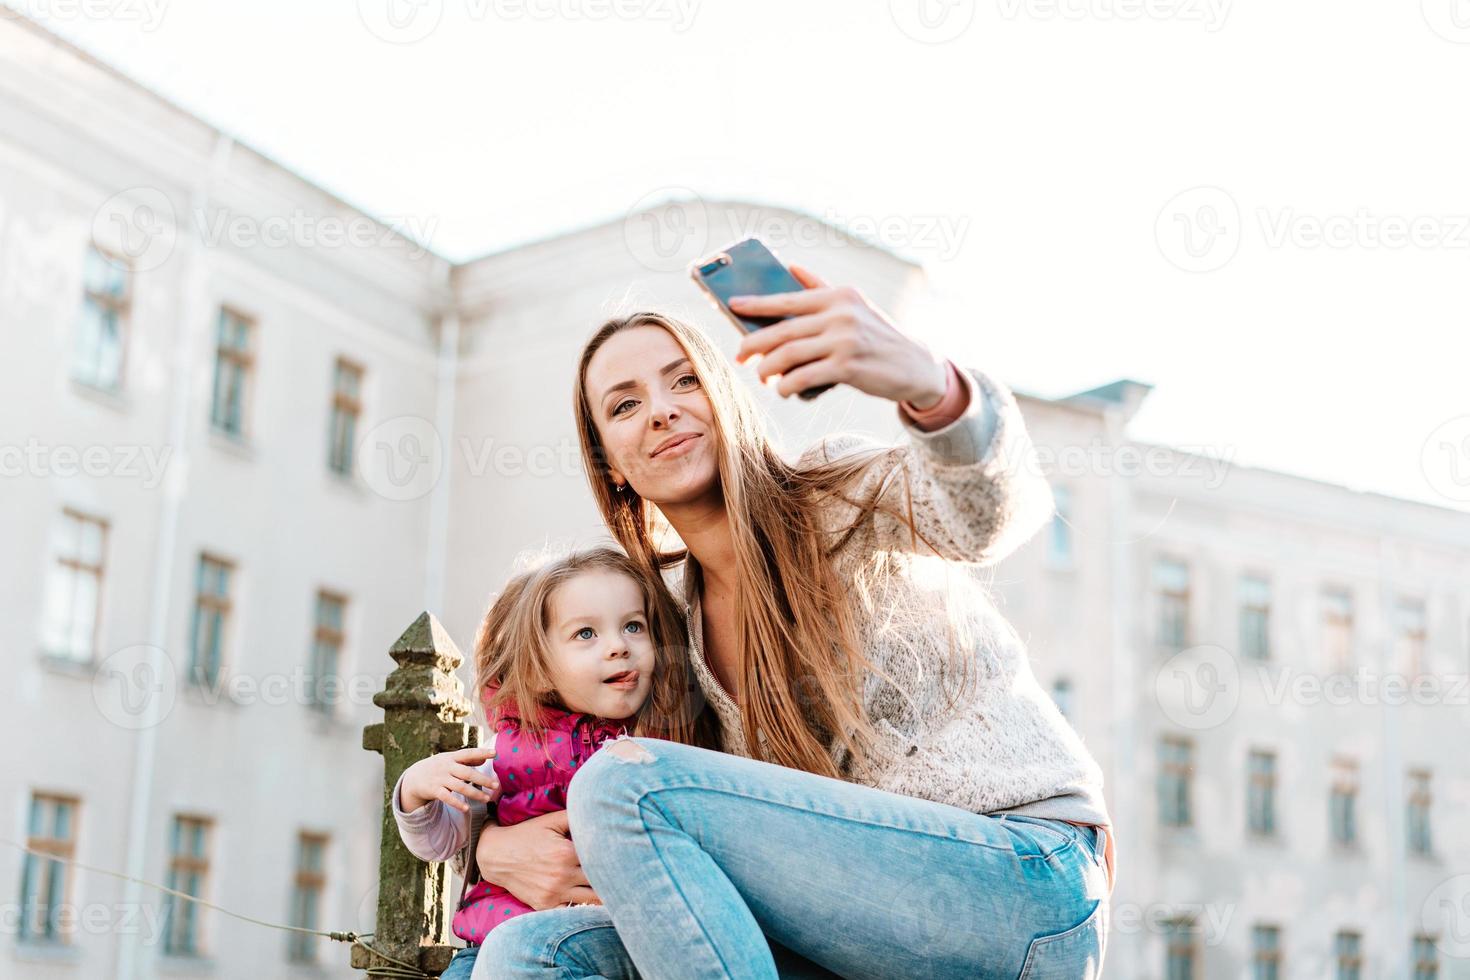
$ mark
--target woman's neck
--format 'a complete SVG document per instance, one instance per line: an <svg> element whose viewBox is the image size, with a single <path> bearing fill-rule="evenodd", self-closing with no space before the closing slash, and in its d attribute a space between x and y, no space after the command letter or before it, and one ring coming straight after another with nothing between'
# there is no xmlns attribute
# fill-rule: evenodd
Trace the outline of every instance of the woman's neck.
<svg viewBox="0 0 1470 980"><path fill-rule="evenodd" d="M692 558L698 563L705 589L725 594L732 588L736 577L734 548L728 513L722 495L713 495L687 504L661 507L666 518L682 540Z"/></svg>

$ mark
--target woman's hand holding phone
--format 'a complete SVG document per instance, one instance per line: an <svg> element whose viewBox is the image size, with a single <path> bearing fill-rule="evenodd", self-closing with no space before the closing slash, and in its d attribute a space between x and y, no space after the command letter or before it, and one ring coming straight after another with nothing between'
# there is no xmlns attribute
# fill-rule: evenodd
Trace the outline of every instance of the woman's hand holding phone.
<svg viewBox="0 0 1470 980"><path fill-rule="evenodd" d="M780 317L783 321L745 335L735 358L739 364L752 357L760 357L758 372L762 381L780 375L776 390L783 398L816 386L843 383L876 397L909 404L920 410L937 404L945 394L948 377L946 363L918 341L904 334L855 287L832 287L803 267L791 266L791 273L806 287L804 291L760 296L731 297L730 308L738 314L759 317Z"/></svg>

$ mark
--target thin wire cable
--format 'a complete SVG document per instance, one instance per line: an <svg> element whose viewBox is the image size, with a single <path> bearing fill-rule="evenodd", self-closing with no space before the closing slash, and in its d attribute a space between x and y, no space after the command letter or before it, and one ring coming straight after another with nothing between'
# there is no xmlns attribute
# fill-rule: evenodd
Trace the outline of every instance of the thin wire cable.
<svg viewBox="0 0 1470 980"><path fill-rule="evenodd" d="M108 869L93 866L68 858L58 856L6 838L0 838L0 842L14 847L25 853L80 869L143 885L249 923L268 928L326 938L359 946L368 952L395 965L371 968L366 971L369 976L374 976L422 980L434 977L417 966L391 956L364 942L365 937L373 937L373 933L357 933L350 931L324 931L270 922L235 912L200 898L175 889Z"/></svg>

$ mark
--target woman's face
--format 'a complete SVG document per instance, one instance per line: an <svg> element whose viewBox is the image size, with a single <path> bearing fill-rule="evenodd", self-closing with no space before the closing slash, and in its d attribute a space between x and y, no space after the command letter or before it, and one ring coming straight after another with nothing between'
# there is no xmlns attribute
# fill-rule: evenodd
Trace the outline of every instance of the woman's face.
<svg viewBox="0 0 1470 980"><path fill-rule="evenodd" d="M717 446L709 401L685 351L668 331L651 324L626 329L610 337L591 358L584 381L588 403L615 482L626 483L643 498L662 506L691 502L710 493L718 481Z"/></svg>

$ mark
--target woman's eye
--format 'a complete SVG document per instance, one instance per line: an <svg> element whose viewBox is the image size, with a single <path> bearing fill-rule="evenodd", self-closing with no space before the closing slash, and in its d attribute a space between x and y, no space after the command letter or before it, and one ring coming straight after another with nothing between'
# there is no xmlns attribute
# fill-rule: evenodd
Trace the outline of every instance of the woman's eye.
<svg viewBox="0 0 1470 980"><path fill-rule="evenodd" d="M698 377L692 374L688 374L682 376L676 380L676 386L683 385L685 381L690 381L697 385L698 383Z"/></svg>
<svg viewBox="0 0 1470 980"><path fill-rule="evenodd" d="M589 640L595 637L595 631L589 627L583 627L574 634L574 638L578 639Z"/></svg>
<svg viewBox="0 0 1470 980"><path fill-rule="evenodd" d="M625 630L629 630L636 633L643 631L644 625L638 621L631 621L625 626Z"/></svg>
<svg viewBox="0 0 1470 980"><path fill-rule="evenodd" d="M623 413L626 406L637 404L633 400L629 399L619 403L613 410L612 414L615 416Z"/></svg>

